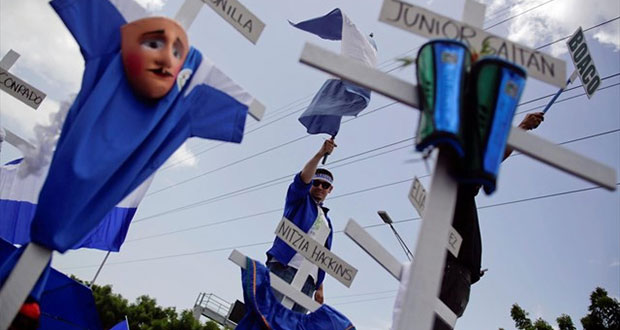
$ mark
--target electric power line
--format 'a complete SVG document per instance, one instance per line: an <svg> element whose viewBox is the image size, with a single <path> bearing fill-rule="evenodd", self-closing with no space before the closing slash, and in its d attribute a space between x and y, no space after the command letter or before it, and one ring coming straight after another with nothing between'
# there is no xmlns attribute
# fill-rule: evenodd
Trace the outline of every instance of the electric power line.
<svg viewBox="0 0 620 330"><path fill-rule="evenodd" d="M545 5L554 1L556 0L549 0L541 4L535 6L518 14L512 16L508 18L494 24L490 26L485 28L485 30L487 30L504 23L518 17L523 15L529 12L539 8Z"/></svg>
<svg viewBox="0 0 620 330"><path fill-rule="evenodd" d="M205 254L224 251L229 251L235 249L271 244L273 241L267 241L241 245L239 245L191 252L146 258L142 258L116 262L110 262L106 265L115 265L126 264L149 261L167 259L194 255ZM604 189L601 187L596 186L587 188L577 189L562 192L549 194L526 198L505 202L483 206L476 208L479 210L525 202L562 196L595 190ZM99 264L92 264L94 265L89 265L74 267L66 267L65 270L99 267ZM420 217L394 221L393 224L398 224L416 220L420 220ZM377 225L372 225L362 226L367 229L381 226L385 226L385 224L379 224ZM343 233L343 229L338 231L334 231L334 234L339 233ZM616 186L620 186L620 183L616 183Z"/></svg>
<svg viewBox="0 0 620 330"><path fill-rule="evenodd" d="M202 173L170 185L151 192L147 194L147 197L186 183L207 175L240 163L259 156L263 154L293 143L308 137L311 136L306 134L297 138L256 153L241 159ZM398 103L399 102L392 102L378 107L356 117L343 121L343 124L370 114ZM620 73L616 73L600 79L603 81L620 75ZM544 107L544 105L523 111L517 112L517 114L530 111ZM614 83L614 85L600 88L599 91L619 85ZM519 104L519 106L532 102L535 100L530 100ZM577 97L585 95L585 92L576 96L571 97L568 99L573 99ZM568 90L572 90L584 86L582 85L578 85ZM561 103L567 100L566 97L565 99L559 100L555 103ZM542 97L543 98L553 96L555 93ZM536 98L536 100L540 100L542 98Z"/></svg>
<svg viewBox="0 0 620 330"><path fill-rule="evenodd" d="M125 241L126 243L166 236L213 226L247 219L259 216L283 211L283 208L279 208L270 210L232 218L206 224L186 228L178 230L151 235ZM386 184L371 187L331 197L330 200L362 193L412 181L413 177L408 179L402 180ZM570 140L557 144L559 145L563 145L602 136L619 132L620 129L614 129ZM169 210L167 214L182 211L181 210ZM510 157L521 155L521 153L513 153ZM419 178L424 178L430 176L430 174L419 176ZM150 217L160 216L165 214L157 214ZM139 221L145 221L148 218L144 218ZM287 181L281 183L289 182L290 178L290 175Z"/></svg>
<svg viewBox="0 0 620 330"><path fill-rule="evenodd" d="M206 149L201 150L193 156L180 160L161 169L162 170L166 170L186 161L193 158L197 155L202 154L226 143L221 142L216 145ZM314 94L310 94L310 95L303 97L277 109L273 114L285 111L294 104L303 102L308 99ZM263 127L271 124L287 117L294 113L304 110L306 106L268 123L262 125L251 130L251 132L255 131ZM584 33L591 30L609 23L620 18L620 15L618 17L598 24L587 29L583 30ZM565 37L544 45L536 48L538 50L548 46L566 39L570 37L570 35ZM388 60L378 65L378 68L383 68L387 64L391 62L397 62L399 59L391 59L393 60ZM399 57L407 54L418 49L419 47L410 50L399 55ZM391 72L401 67L400 65L396 67L389 70L385 71L387 73ZM524 13L520 13L509 19L514 19ZM269 117L271 115L269 113L265 118ZM549 1L543 4L551 2ZM509 21L507 20L501 22Z"/></svg>

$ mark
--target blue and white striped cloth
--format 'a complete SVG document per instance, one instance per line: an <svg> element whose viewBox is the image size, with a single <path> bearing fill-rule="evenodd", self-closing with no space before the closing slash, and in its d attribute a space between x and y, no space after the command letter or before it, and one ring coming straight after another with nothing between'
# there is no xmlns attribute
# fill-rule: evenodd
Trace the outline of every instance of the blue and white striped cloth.
<svg viewBox="0 0 620 330"><path fill-rule="evenodd" d="M10 243L23 245L30 242L30 228L37 205L39 193L47 174L47 168L43 168L37 173L30 174L24 177L19 174L22 159L18 159L0 167L0 237ZM153 175L113 208L102 220L97 227L93 230L82 240L70 249L91 248L118 252L124 241L131 221L141 200L142 200L152 181Z"/></svg>
<svg viewBox="0 0 620 330"><path fill-rule="evenodd" d="M308 107L301 115L299 120L306 128L308 133L312 134L325 133L335 136L339 130L342 116L355 116L368 106L370 99L370 90L339 79L328 79L317 93ZM314 34L324 39L333 40L341 40L341 54L374 68L377 60L377 52L373 40L366 37L342 11L337 8L324 16L308 20L296 24L290 23L295 27Z"/></svg>

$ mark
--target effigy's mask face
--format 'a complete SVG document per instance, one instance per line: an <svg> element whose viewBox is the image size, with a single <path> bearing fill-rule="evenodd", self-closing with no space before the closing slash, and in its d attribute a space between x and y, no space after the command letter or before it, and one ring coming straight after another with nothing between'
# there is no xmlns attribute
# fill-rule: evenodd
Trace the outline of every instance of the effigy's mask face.
<svg viewBox="0 0 620 330"><path fill-rule="evenodd" d="M148 99L159 99L166 95L174 85L177 76L189 52L189 45L187 35L182 26L174 20L163 17L150 17L131 22L121 27L121 54L124 67L127 78L134 91L139 95Z"/></svg>

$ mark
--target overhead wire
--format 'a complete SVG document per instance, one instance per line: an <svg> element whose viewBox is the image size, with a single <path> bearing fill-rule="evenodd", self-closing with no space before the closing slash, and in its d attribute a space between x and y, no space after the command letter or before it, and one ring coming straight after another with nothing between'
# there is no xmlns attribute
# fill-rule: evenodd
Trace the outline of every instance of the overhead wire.
<svg viewBox="0 0 620 330"><path fill-rule="evenodd" d="M117 265L166 259L195 255L226 251L230 251L236 249L265 245L270 244L274 241L270 240L269 241L259 242L241 245L230 246L226 247L209 249L205 250L160 256L145 258L141 258L129 260L113 262L109 262L105 265ZM575 189L566 191L542 195L493 204L482 206L477 208L478 210L532 201L563 196L590 191L603 189L602 187L596 186L585 188ZM88 265L73 267L62 267L66 270L99 267L99 264L91 264L93 265ZM411 218L399 220L396 220L392 223L399 224L422 219L418 217L415 218ZM366 229L387 225L383 223L363 226L362 227ZM334 231L334 234L339 234L344 232L344 230ZM620 186L620 182L616 182L616 186Z"/></svg>
<svg viewBox="0 0 620 330"><path fill-rule="evenodd" d="M620 19L620 16L619 16L612 19L605 21L583 30L584 33L597 28L603 26L619 19ZM570 37L570 35L535 48L538 50L544 48L556 43L564 40ZM175 164L165 166L162 170L168 169L195 157L196 156L191 156L184 159L174 163ZM206 149L198 153L200 154L213 149L224 144L223 142L219 142L216 146ZM268 125L292 115L292 112L288 114L275 120L264 125ZM293 112L296 113L302 111L305 107ZM387 71L385 72L390 72L400 67L400 66ZM160 191L152 192L146 196L156 193ZM403 55L407 53L416 49L415 48L403 54Z"/></svg>
<svg viewBox="0 0 620 330"><path fill-rule="evenodd" d="M490 29L494 27L502 24L508 21L528 13L543 6L552 2L556 0L549 0L545 2L535 6L518 14L512 16L494 24L490 26L483 28L486 30Z"/></svg>
<svg viewBox="0 0 620 330"><path fill-rule="evenodd" d="M164 191L186 183L207 175L221 170L259 156L271 151L275 150L298 141L309 137L311 135L305 134L294 139L259 152L258 152L246 157L199 174L159 189L150 192L146 195L147 197ZM398 102L393 101L361 114L358 116L343 121L342 124L345 124L351 121L358 119L382 109L398 104ZM532 100L525 101L519 104L519 106L533 102L542 99L553 96L556 93L552 93ZM602 78L601 81L603 81L619 76L620 73L616 73ZM540 108L545 106L537 107L516 113L518 114ZM608 88L616 86L617 84L614 85L600 88L601 91ZM569 98L572 99L587 94L583 93ZM568 91L584 86L580 85L566 90ZM566 101L566 99L561 99L555 103L560 103Z"/></svg>
<svg viewBox="0 0 620 330"><path fill-rule="evenodd" d="M159 237L172 235L174 234L196 230L222 224L234 222L272 213L282 212L284 208L278 208L251 214L218 221L168 232L161 233L127 240L126 243ZM414 178L409 178L404 180L400 180L386 184L379 185L354 191L330 197L331 200L367 192L407 182L411 182ZM615 129L593 134L583 137L573 139L556 144L558 145L563 145L602 136L619 132L620 129ZM187 208L180 210L170 210L163 214L158 214L154 215L149 218L143 218L139 221L142 221L163 215L173 213L187 209ZM430 176L430 174L426 174L418 177L419 178L424 178ZM521 153L513 153L510 157L521 155ZM289 176L285 182L291 181Z"/></svg>
<svg viewBox="0 0 620 330"><path fill-rule="evenodd" d="M225 144L224 142L217 142L216 146L212 146L197 152L193 155L174 162L175 163L168 164L159 170L162 171L172 168L186 161L206 152L214 149ZM288 108L295 104L303 102L311 98L313 94L309 94L309 95L293 101L277 109L272 113L268 113L265 117L265 119L278 113L288 110ZM255 127L246 133L248 134L273 123L290 116L291 115L302 111L307 107L303 105L303 107L265 124ZM386 66L384 65L394 62L398 62L398 58L387 60L378 65L378 70ZM584 30L584 32L603 25L612 21L611 19L610 21L604 22L588 29ZM521 13L501 22L504 23L525 13ZM407 54L419 48L417 47L399 55L399 57ZM392 69L385 71L388 73L400 68L400 65ZM569 36L557 41L558 42L569 37ZM551 0L544 3L545 4L555 0Z"/></svg>

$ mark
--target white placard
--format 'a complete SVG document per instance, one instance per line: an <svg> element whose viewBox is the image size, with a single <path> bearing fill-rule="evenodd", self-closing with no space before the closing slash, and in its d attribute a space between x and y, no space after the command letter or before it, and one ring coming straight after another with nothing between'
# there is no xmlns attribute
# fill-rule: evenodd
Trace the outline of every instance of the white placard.
<svg viewBox="0 0 620 330"><path fill-rule="evenodd" d="M448 239L447 249L455 256L453 257L458 257L459 252L462 242L462 238L460 234L452 227L451 227L449 232Z"/></svg>
<svg viewBox="0 0 620 330"><path fill-rule="evenodd" d="M600 86L601 81L593 60L589 52L585 37L580 26L577 31L568 39L567 43L568 49L574 64L576 71L578 71L583 86L589 99Z"/></svg>
<svg viewBox="0 0 620 330"><path fill-rule="evenodd" d="M252 13L242 4L236 0L201 0L215 11L230 24L255 45L265 26L265 24Z"/></svg>
<svg viewBox="0 0 620 330"><path fill-rule="evenodd" d="M27 105L36 110L45 98L46 94L33 87L10 73L3 68L0 68L0 89L1 89Z"/></svg>
<svg viewBox="0 0 620 330"><path fill-rule="evenodd" d="M498 36L489 33L479 28L435 13L420 7L398 0L384 0L380 15L379 20L386 23L421 36L433 39L454 39L464 42L473 51L480 52L485 44L488 55L494 55L519 65L526 69L529 76L554 85L561 88L565 87L566 81L566 65L564 61L525 46L520 45Z"/></svg>
<svg viewBox="0 0 620 330"><path fill-rule="evenodd" d="M414 179L408 196L410 201L418 213L422 217L423 215L424 205L426 197L426 190L422 184L416 176Z"/></svg>
<svg viewBox="0 0 620 330"><path fill-rule="evenodd" d="M353 267L327 249L316 241L310 237L289 220L283 217L281 221L278 225L275 233L277 237L281 239L297 252L326 272L349 288L357 273L357 269Z"/></svg>

